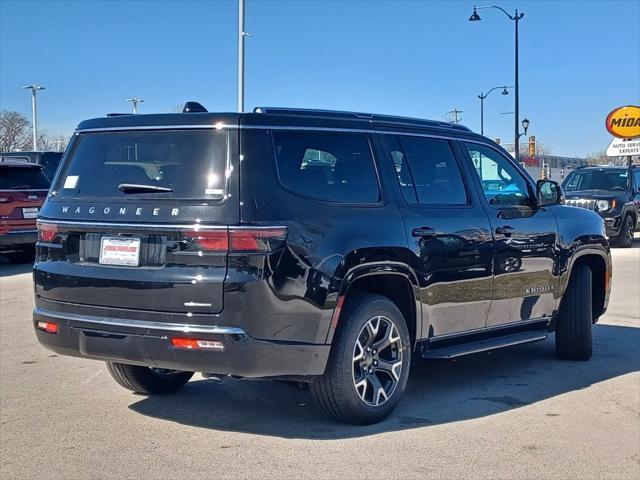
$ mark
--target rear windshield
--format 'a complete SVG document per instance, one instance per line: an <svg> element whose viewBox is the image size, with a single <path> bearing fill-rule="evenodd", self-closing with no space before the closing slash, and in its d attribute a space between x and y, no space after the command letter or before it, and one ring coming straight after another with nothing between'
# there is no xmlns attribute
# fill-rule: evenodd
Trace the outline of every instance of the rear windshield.
<svg viewBox="0 0 640 480"><path fill-rule="evenodd" d="M628 170L592 170L574 171L565 181L563 185L564 190L568 191L591 190L614 190L622 191L626 190L628 183Z"/></svg>
<svg viewBox="0 0 640 480"><path fill-rule="evenodd" d="M10 167L0 167L0 190L48 190L49 186L49 181L40 168Z"/></svg>
<svg viewBox="0 0 640 480"><path fill-rule="evenodd" d="M169 131L135 131L80 134L59 176L52 195L63 198L108 197L121 197L181 199L223 199L226 193L227 165L227 133L223 130L173 130ZM141 186L147 188L135 188L131 186Z"/></svg>

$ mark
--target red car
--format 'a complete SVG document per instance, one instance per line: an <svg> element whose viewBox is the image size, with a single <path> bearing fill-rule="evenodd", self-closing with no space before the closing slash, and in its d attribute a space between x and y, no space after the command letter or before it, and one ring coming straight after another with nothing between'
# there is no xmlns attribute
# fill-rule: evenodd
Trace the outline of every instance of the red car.
<svg viewBox="0 0 640 480"><path fill-rule="evenodd" d="M11 263L24 263L33 261L35 244L37 240L36 218L45 199L50 185L49 181L43 172L41 165L12 160L5 160L0 163L0 254L4 254Z"/></svg>

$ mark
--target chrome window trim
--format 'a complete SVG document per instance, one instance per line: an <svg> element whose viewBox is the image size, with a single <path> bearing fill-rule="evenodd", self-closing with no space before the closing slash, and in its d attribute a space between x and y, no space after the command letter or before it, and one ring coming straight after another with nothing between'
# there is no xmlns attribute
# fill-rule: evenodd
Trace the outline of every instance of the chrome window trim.
<svg viewBox="0 0 640 480"><path fill-rule="evenodd" d="M191 124L189 125L163 125L125 126L103 127L79 129L75 130L74 134L85 133L119 131L150 130L172 130L195 129L206 129L217 130L238 128L238 125L222 124L197 124L195 125Z"/></svg>
<svg viewBox="0 0 640 480"><path fill-rule="evenodd" d="M38 307L34 308L34 314L57 319L93 325L97 327L105 325L119 327L136 328L149 330L166 331L172 331L184 333L199 333L229 335L246 335L245 331L236 327L196 325L169 323L115 318L97 317L77 314L61 313Z"/></svg>
<svg viewBox="0 0 640 480"><path fill-rule="evenodd" d="M245 130L249 129L262 130L292 130L315 131L327 131L353 133L386 134L438 138L453 141L465 140L488 145L488 143L480 140L475 140L453 136L427 133L413 132L409 132L398 130L381 130L373 128L351 128L308 126L265 125L234 125L230 124L208 125L203 125L173 125L114 127L105 127L97 128L77 129L74 134L84 133L118 131L149 130L169 130L192 129L209 129L213 130L232 129L236 129Z"/></svg>
<svg viewBox="0 0 640 480"><path fill-rule="evenodd" d="M277 225L261 226L241 225L237 226L233 225L210 225L197 223L195 224L177 224L127 223L96 222L92 221L70 220L52 220L38 219L37 224L63 225L78 226L87 226L137 228L146 229L150 228L165 229L197 229L218 230L230 228L234 230L250 230L273 229L286 229L286 226Z"/></svg>

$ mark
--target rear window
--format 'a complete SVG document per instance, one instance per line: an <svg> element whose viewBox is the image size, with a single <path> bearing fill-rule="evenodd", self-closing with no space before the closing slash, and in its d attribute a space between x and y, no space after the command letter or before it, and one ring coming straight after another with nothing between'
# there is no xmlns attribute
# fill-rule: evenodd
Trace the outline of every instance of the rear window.
<svg viewBox="0 0 640 480"><path fill-rule="evenodd" d="M129 197L179 199L210 199L219 200L225 198L227 180L229 172L227 158L227 132L223 130L173 130L169 131L135 131L79 134L52 194L62 198L91 197ZM147 188L132 188L132 186L141 186Z"/></svg>
<svg viewBox="0 0 640 480"><path fill-rule="evenodd" d="M49 181L43 173L40 168L10 167L0 167L0 190L48 190L49 186Z"/></svg>
<svg viewBox="0 0 640 480"><path fill-rule="evenodd" d="M377 203L380 198L378 182L371 148L367 134L318 131L274 131L273 135L280 181L291 192L315 199L335 203Z"/></svg>

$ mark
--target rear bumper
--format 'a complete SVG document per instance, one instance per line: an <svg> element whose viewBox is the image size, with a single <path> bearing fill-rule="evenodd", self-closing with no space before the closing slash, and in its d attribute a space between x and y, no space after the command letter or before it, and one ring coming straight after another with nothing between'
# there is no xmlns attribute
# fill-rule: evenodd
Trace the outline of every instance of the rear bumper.
<svg viewBox="0 0 640 480"><path fill-rule="evenodd" d="M240 329L227 327L185 325L134 321L122 319L65 314L36 307L33 313L33 322L37 338L43 346L59 354L129 364L185 371L195 371L246 377L311 376L323 374L331 346L282 342L273 342L253 339ZM173 347L171 337L192 338L222 342L225 351L192 350ZM52 322L58 324L58 332L54 334L35 328L38 321Z"/></svg>
<svg viewBox="0 0 640 480"><path fill-rule="evenodd" d="M18 231L11 231L7 233L0 234L0 251L4 251L17 249L35 245L37 241L37 230L22 230Z"/></svg>

